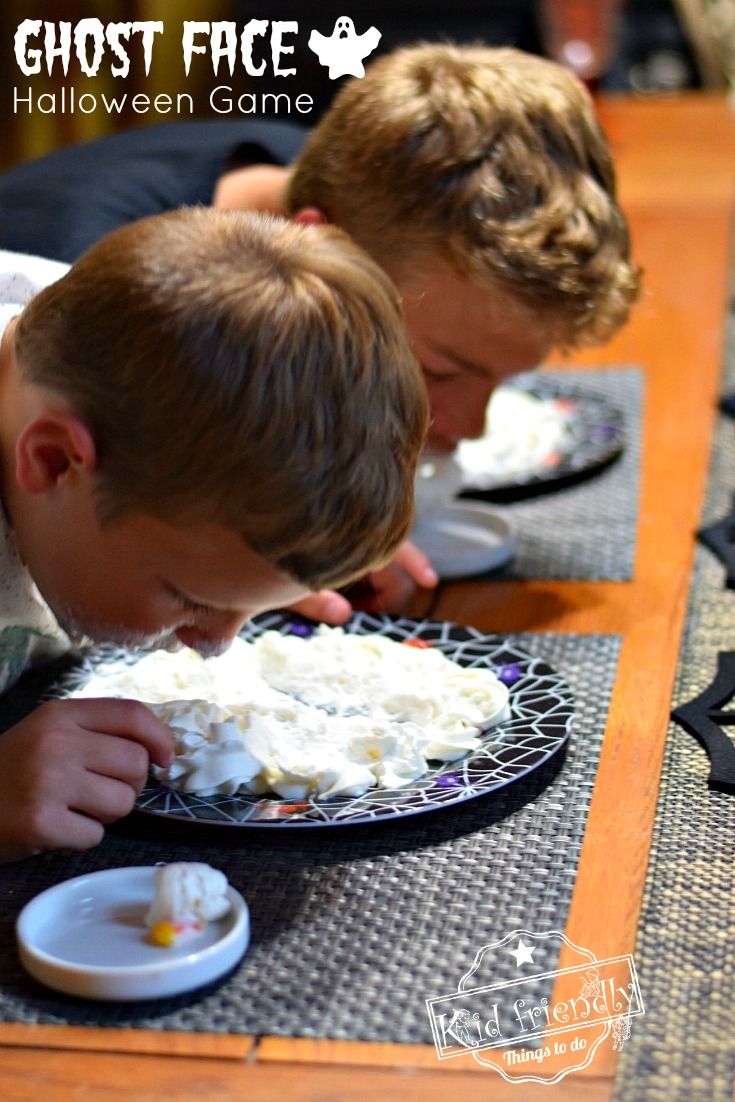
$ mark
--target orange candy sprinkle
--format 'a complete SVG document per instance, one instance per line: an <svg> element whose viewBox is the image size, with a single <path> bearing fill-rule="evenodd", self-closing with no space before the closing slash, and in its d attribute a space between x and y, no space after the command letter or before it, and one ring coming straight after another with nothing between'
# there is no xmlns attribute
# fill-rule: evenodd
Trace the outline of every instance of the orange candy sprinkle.
<svg viewBox="0 0 735 1102"><path fill-rule="evenodd" d="M170 922L162 921L154 924L150 929L150 940L156 945L168 948L174 945L179 931L176 925Z"/></svg>
<svg viewBox="0 0 735 1102"><path fill-rule="evenodd" d="M165 948L173 947L182 937L187 938L193 935L202 933L207 923L193 922L182 922L178 923L164 920L154 924L150 929L149 937L152 943Z"/></svg>

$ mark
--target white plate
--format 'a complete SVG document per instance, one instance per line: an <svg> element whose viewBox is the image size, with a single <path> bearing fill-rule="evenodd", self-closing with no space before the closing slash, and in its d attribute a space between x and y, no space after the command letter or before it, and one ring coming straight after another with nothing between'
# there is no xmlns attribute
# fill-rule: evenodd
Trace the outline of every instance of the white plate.
<svg viewBox="0 0 735 1102"><path fill-rule="evenodd" d="M126 1001L166 997L185 992L217 979L237 964L249 944L249 912L241 895L231 887L227 888L232 910L220 920L209 924L201 936L177 947L165 948L149 943L144 919L154 895L155 866L109 869L70 879L39 894L22 909L16 927L21 963L35 979L62 992L91 999Z"/></svg>
<svg viewBox="0 0 735 1102"><path fill-rule="evenodd" d="M426 512L417 519L410 538L429 558L438 575L443 578L453 578L482 573L503 566L514 554L516 543L515 533L510 523L484 504L464 502L446 504Z"/></svg>

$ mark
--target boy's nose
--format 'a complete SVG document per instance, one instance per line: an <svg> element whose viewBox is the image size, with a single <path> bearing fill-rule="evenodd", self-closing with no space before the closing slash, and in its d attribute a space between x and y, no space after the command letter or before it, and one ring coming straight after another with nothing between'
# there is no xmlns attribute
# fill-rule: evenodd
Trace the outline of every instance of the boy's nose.
<svg viewBox="0 0 735 1102"><path fill-rule="evenodd" d="M443 408L436 410L429 432L429 443L441 450L453 450L461 439L472 439L482 436L485 429L487 405L495 386L484 382L480 385L456 389L451 401Z"/></svg>
<svg viewBox="0 0 735 1102"><path fill-rule="evenodd" d="M215 656L226 651L248 618L246 614L236 613L219 613L213 612L207 614L206 620L201 624L184 625L175 632L177 638L180 642L205 656Z"/></svg>

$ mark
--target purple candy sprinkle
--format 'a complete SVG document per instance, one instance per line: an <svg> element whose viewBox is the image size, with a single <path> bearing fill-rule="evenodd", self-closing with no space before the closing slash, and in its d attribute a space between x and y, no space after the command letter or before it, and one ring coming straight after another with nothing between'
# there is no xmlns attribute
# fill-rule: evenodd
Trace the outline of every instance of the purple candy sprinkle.
<svg viewBox="0 0 735 1102"><path fill-rule="evenodd" d="M288 624L287 629L290 634L304 638L310 638L314 633L315 629L313 625L302 621L293 621Z"/></svg>
<svg viewBox="0 0 735 1102"><path fill-rule="evenodd" d="M461 782L460 778L455 774L445 774L436 778L436 785L440 787L445 787L447 788L460 786Z"/></svg>
<svg viewBox="0 0 735 1102"><path fill-rule="evenodd" d="M617 435L618 431L617 427L612 424L601 424L593 428L590 435L599 439L607 440Z"/></svg>
<svg viewBox="0 0 735 1102"><path fill-rule="evenodd" d="M522 675L522 671L519 665L515 664L505 665L498 670L498 679L507 686L511 686L520 679Z"/></svg>

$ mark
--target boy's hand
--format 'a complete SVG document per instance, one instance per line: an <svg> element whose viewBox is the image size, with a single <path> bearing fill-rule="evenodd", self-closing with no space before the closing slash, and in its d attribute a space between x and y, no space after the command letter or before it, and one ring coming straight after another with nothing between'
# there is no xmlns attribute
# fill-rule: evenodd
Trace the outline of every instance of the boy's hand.
<svg viewBox="0 0 735 1102"><path fill-rule="evenodd" d="M112 699L70 699L46 702L25 719L0 736L0 860L12 860L57 847L82 850L100 843L104 833L103 824L128 815L146 778L150 760L161 766L169 765L172 754L171 733L145 705L135 701Z"/></svg>
<svg viewBox="0 0 735 1102"><path fill-rule="evenodd" d="M312 619L332 624L341 624L347 621L354 608L375 612L397 613L401 611L417 587L432 588L438 584L438 578L427 556L415 546L407 541L399 548L391 562L381 570L369 574L366 579L348 588L344 595L328 590L319 591L290 607L294 610Z"/></svg>

